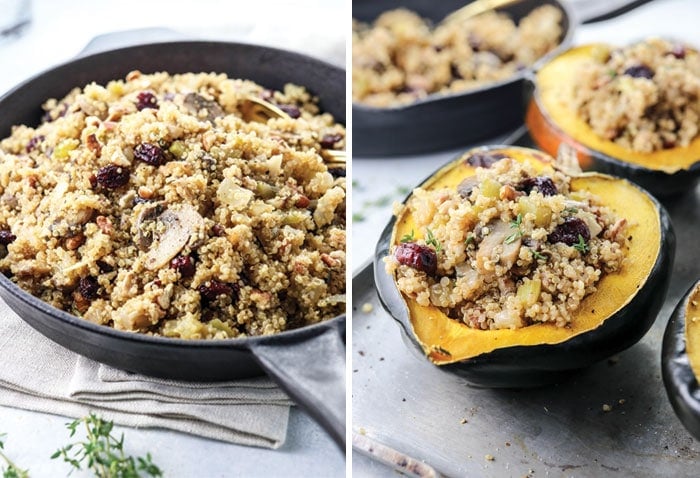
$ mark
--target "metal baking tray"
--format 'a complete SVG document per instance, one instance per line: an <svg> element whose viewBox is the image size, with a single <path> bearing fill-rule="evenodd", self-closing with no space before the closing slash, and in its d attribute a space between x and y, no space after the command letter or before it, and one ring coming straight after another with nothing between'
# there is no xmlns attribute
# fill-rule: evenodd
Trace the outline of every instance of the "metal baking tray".
<svg viewBox="0 0 700 478"><path fill-rule="evenodd" d="M405 468L405 463L416 460L437 474L450 477L509 476L520 477L565 476L588 477L614 476L657 477L697 477L700 446L683 427L672 410L661 379L660 363L662 335L667 322L680 297L700 275L700 220L700 188L684 195L662 200L671 215L677 238L677 249L670 287L665 303L652 328L638 344L614 357L573 374L568 381L544 388L513 390L476 389L458 377L440 370L412 351L402 340L398 326L383 309L376 294L371 263L353 277L352 364L353 431L359 449L366 440L394 449L406 458L391 459L392 467L409 475L421 475ZM391 468L364 457L368 450L366 445L363 453L353 452L353 475L360 477L385 476ZM529 146L527 135L515 143Z"/></svg>

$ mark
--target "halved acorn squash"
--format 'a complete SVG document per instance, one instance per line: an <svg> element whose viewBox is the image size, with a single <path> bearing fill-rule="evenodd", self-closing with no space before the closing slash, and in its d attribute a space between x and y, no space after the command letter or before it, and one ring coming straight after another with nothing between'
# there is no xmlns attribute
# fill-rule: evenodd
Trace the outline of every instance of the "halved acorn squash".
<svg viewBox="0 0 700 478"><path fill-rule="evenodd" d="M680 193L692 189L700 177L700 136L685 147L675 147L647 153L642 153L625 148L610 140L600 137L575 111L571 102L575 85L574 79L583 64L598 55L601 50L611 48L602 44L589 44L569 49L542 66L536 73L532 82L532 94L527 107L525 122L536 145L550 154L555 155L560 144L565 143L575 148L582 170L594 170L626 178L640 185L656 195L662 196Z"/></svg>
<svg viewBox="0 0 700 478"><path fill-rule="evenodd" d="M415 348L433 363L443 369L465 377L473 385L488 387L528 387L554 382L570 376L571 372L618 353L639 341L652 325L662 305L669 282L675 247L675 238L668 214L661 204L648 193L627 180L597 173L583 173L571 180L571 191L587 190L595 194L620 217L627 217L630 240L627 260L621 271L605 275L597 285L597 291L585 298L574 315L570 327L559 327L550 323L540 323L518 329L482 330L471 328L459 321L450 318L437 308L420 306L414 299L402 295L397 288L394 277L386 273L383 260L404 235L413 232L413 219L408 207L387 225L377 246L375 260L375 279L382 304L398 323ZM477 171L465 160L474 153L502 154L517 160L529 162L540 170L551 167L552 158L538 151L519 147L495 146L472 150L436 172L421 185L425 190L454 187Z"/></svg>
<svg viewBox="0 0 700 478"><path fill-rule="evenodd" d="M689 290L683 297L674 311L667 325L664 336L662 350L662 374L664 383L669 399L676 414L685 427L696 439L700 440L700 369L700 279Z"/></svg>

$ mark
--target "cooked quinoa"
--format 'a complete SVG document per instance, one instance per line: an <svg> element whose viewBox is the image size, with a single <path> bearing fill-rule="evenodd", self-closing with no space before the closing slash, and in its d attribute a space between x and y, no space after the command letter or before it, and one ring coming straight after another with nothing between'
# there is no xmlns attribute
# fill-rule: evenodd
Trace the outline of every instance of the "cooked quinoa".
<svg viewBox="0 0 700 478"><path fill-rule="evenodd" d="M377 107L386 107L410 103L434 93L450 93L471 89L512 76L519 70L531 65L539 58L556 47L562 39L562 12L552 5L543 5L533 10L516 25L508 15L492 11L466 20L449 20L433 28L427 20L406 9L391 10L380 15L371 26L354 20L352 53L353 101Z"/></svg>
<svg viewBox="0 0 700 478"><path fill-rule="evenodd" d="M660 39L654 38L633 44L625 48L609 49L601 45L593 58L581 66L575 78L574 107L581 118L589 124L595 133L628 149L645 153L673 147L685 147L698 136L700 121L700 54L689 46Z"/></svg>
<svg viewBox="0 0 700 478"><path fill-rule="evenodd" d="M535 323L549 322L561 327L567 326L584 297L594 292L602 275L615 272L624 266L626 244L625 219L617 217L587 191L570 191L570 176L558 170L538 173L529 165L506 157L477 153L469 158L470 164L489 166L477 168L475 176L466 179L454 189L416 189L400 214L410 213L417 228L400 240L386 260L387 272L395 275L399 291L423 306L436 306L449 317L477 329L521 328Z"/></svg>
<svg viewBox="0 0 700 478"><path fill-rule="evenodd" d="M332 318L345 310L345 170L340 164L328 164L334 150L344 150L345 130L328 114L320 112L315 99L304 88L290 84L275 92L247 80L231 79L222 74L142 74L135 70L124 79L73 90L64 99L46 101L44 119L38 127L18 126L0 144L0 270L22 288L50 304L95 323L129 331L183 338L222 338L269 334ZM262 99L286 112L267 120L255 119L256 99Z"/></svg>

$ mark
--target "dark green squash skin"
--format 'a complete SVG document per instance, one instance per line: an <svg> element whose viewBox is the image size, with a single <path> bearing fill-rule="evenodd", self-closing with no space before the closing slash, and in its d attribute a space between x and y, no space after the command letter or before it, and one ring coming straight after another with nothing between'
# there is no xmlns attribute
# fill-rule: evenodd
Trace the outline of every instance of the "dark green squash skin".
<svg viewBox="0 0 700 478"><path fill-rule="evenodd" d="M532 122L539 112L550 135L560 138L559 144L564 142L574 148L580 157L585 157L589 164L584 170L601 172L610 175L625 178L639 185L656 196L663 197L681 194L694 189L700 180L700 158L687 169L682 169L674 173L668 173L661 170L655 170L633 163L620 160L599 151L589 148L566 134L555 124L541 105L534 83L534 76L530 76L529 80L528 89L530 93L530 101L527 107L526 123L536 146L554 157L558 153L549 145L543 143L537 135L533 133Z"/></svg>
<svg viewBox="0 0 700 478"><path fill-rule="evenodd" d="M700 441L700 386L696 377L691 368L686 351L685 326L687 301L695 288L700 286L700 279L688 291L680 301L668 322L663 339L661 367L663 380L669 400L676 414L685 427L696 439Z"/></svg>
<svg viewBox="0 0 700 478"><path fill-rule="evenodd" d="M670 217L664 207L654 198L650 196L659 214L661 231L659 255L646 281L633 299L613 316L608 318L596 329L576 336L560 344L507 347L469 359L436 367L463 377L474 386L488 388L519 388L534 387L562 381L570 377L573 372L610 357L630 347L639 341L652 326L664 302L670 281L676 241ZM391 237L396 220L394 216L382 233L375 250L374 277L380 301L389 314L399 325L406 342L424 359L428 360L413 332L406 306L393 278L385 271L383 258L389 254ZM506 146L492 146L483 150L506 148Z"/></svg>

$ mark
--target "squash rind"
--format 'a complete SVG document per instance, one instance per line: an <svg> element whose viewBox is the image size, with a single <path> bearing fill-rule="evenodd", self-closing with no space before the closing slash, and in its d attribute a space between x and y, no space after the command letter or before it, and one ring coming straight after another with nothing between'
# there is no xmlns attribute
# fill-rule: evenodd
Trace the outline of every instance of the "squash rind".
<svg viewBox="0 0 700 478"><path fill-rule="evenodd" d="M538 385L558 380L572 370L578 369L610 356L636 343L651 327L662 304L669 281L669 273L675 248L675 239L668 215L661 205L647 193L623 180L619 180L648 198L658 213L660 235L656 258L643 284L635 294L617 310L590 330L583 330L572 336L559 332L563 336L548 343L542 343L535 340L528 343L514 343L502 348L496 347L471 357L455 359L450 351L438 346L424 344L415 332L409 316L426 313L426 309L420 310L418 304L408 305L397 289L393 278L383 270L382 258L388 254L397 232L396 220L392 220L385 230L378 244L375 262L375 279L383 305L400 324L404 332L421 352L442 368L467 378L472 384L488 387L521 387ZM504 146L477 149L519 151L537 155L538 160L547 158L542 153L527 149ZM430 177L423 185L428 185L456 165L454 161ZM532 326L518 331L472 331L478 333L498 332L513 335L536 326ZM447 327L467 327L448 318ZM586 176L600 178L605 177L594 173ZM463 177L450 179L457 184Z"/></svg>
<svg viewBox="0 0 700 478"><path fill-rule="evenodd" d="M677 416L684 426L696 439L700 440L700 388L697 375L697 354L692 358L687 349L687 334L686 321L689 302L700 293L700 280L698 280L680 300L669 320L663 337L661 367L664 385L670 402Z"/></svg>

